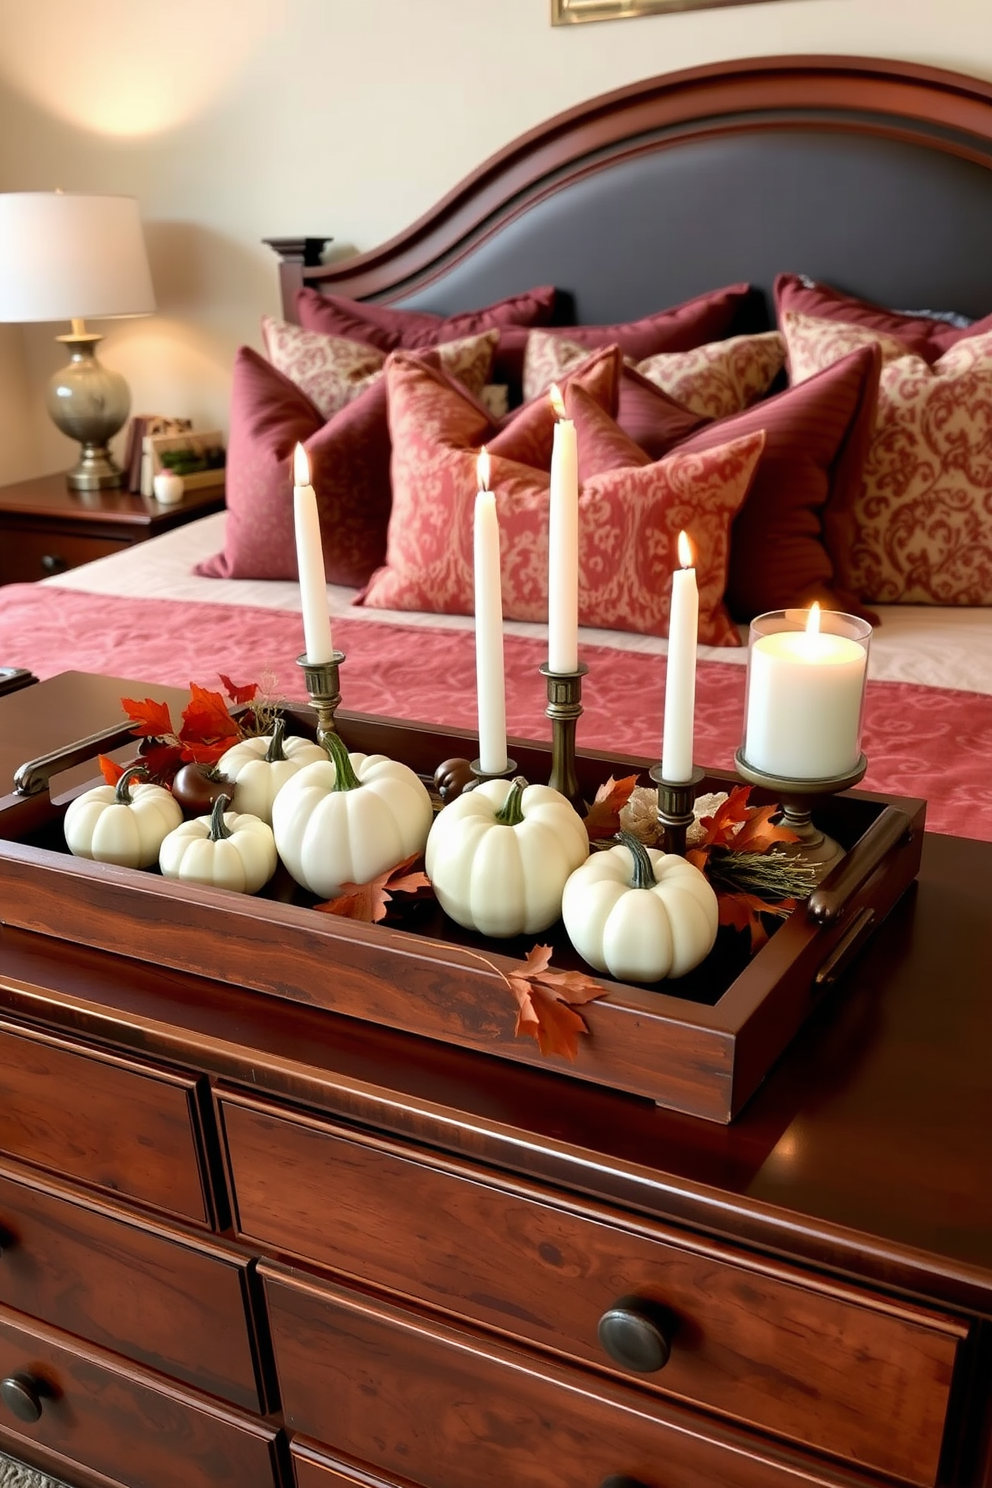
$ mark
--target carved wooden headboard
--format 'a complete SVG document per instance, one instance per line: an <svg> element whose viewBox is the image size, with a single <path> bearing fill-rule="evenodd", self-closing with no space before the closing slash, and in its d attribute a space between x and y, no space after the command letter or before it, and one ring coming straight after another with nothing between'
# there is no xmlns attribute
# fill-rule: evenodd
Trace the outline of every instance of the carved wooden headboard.
<svg viewBox="0 0 992 1488"><path fill-rule="evenodd" d="M563 319L599 322L629 319L728 283L746 280L766 295L777 271L802 273L891 306L986 314L992 306L992 84L923 66L861 58L790 57L737 61L654 78L593 99L519 138L490 159L405 232L370 252L321 266L322 238L268 239L280 255L284 315L295 320L295 294L304 283L326 292L450 313L539 284L554 284L571 299Z"/></svg>

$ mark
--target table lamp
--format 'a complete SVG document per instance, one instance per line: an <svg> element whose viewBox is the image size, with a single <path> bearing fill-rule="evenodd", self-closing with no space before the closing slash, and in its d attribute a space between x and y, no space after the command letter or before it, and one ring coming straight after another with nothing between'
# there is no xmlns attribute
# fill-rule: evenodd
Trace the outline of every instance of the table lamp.
<svg viewBox="0 0 992 1488"><path fill-rule="evenodd" d="M123 473L110 454L109 440L122 428L131 407L126 379L97 360L96 347L103 337L86 329L86 319L151 314L156 307L137 203L132 197L61 193L0 193L0 322L71 322L71 332L57 337L71 353L68 366L53 376L48 385L47 408L58 429L82 445L78 462L67 476L68 487L84 492L123 485Z"/></svg>

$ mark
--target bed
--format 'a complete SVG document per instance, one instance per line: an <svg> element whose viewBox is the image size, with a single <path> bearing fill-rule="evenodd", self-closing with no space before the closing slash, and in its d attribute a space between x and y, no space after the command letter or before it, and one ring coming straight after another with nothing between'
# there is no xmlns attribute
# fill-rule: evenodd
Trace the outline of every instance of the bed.
<svg viewBox="0 0 992 1488"><path fill-rule="evenodd" d="M480 329L464 310L537 296L539 325L500 327L498 347L512 347L511 386L535 328L552 349L591 328L640 328L665 310L677 353L713 330L714 302L723 295L714 342L767 338L787 304L797 340L787 340L793 374L805 356L806 387L843 356L859 365L864 390L899 358L885 342L909 324L928 377L935 361L981 343L992 298L992 85L919 66L863 59L781 58L735 62L654 79L590 101L524 136L485 164L409 230L372 253L322 263L325 238L269 239L278 255L283 317L266 330L341 331L351 305L356 328L411 381L423 378L405 333L444 316L457 332ZM958 399L943 448L949 464L967 464L978 493L950 533L931 489L931 539L955 553L949 603L932 575L909 577L915 532L888 543L903 513L881 528L875 585L841 583L858 513L829 495L793 514L778 563L797 578L792 590L757 583L762 522L753 520L723 643L699 647L695 758L708 766L731 767L743 722L746 620L768 596L804 603L827 572L837 608L864 602L876 614L865 721L866 786L928 798L931 830L992 839L992 813L983 776L992 747L992 436L980 365L974 400ZM0 597L0 655L43 676L74 668L175 684L257 680L301 698L299 593L290 571L230 560L236 534L259 534L244 436L232 426L228 512L33 586L8 586ZM454 596L432 606L436 557L454 537L439 519L416 538L427 551L417 583L392 582L390 546L378 605L369 603L369 560L337 563L326 529L346 529L339 492L323 508L330 597L346 708L470 729L476 724L472 621ZM578 744L655 758L660 754L666 647L663 623L642 634L608 606L581 630L581 656L588 666ZM546 631L531 593L505 623L509 733L522 738L544 738ZM264 450L279 471L283 528L290 503L290 436L296 429L319 454L326 424L291 408ZM393 512L379 512L379 540L393 542L401 481L407 515L431 467L431 451L403 464L393 432ZM739 416L753 433L773 401L797 393L801 378L784 373ZM811 326L831 319L850 339L838 348L801 340ZM852 433L830 466L828 486L841 465L869 458ZM713 447L717 418L681 437L687 449ZM879 415L866 390L858 403L861 435ZM263 358L246 351L234 376L258 375ZM801 573L805 559L826 549L829 570ZM410 422L426 425L407 387ZM739 521L729 531L731 578ZM627 347L613 374L629 378ZM492 430L506 429L488 404ZM551 300L531 286L554 286Z"/></svg>

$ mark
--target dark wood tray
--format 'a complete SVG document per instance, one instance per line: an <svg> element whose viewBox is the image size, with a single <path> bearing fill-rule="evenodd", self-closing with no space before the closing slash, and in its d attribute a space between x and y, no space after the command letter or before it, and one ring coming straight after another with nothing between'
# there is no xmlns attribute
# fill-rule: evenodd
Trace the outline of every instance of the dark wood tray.
<svg viewBox="0 0 992 1488"><path fill-rule="evenodd" d="M180 885L157 875L73 858L60 842L64 805L44 790L0 799L0 919L10 925L221 981L632 1093L684 1113L723 1123L732 1120L854 955L918 874L926 802L853 791L824 802L817 819L849 851L817 893L818 921L805 906L792 913L755 957L748 959L745 935L727 930L703 966L681 981L642 987L602 980L607 994L581 1009L589 1029L574 1061L542 1056L533 1040L515 1036L516 1006L499 972L514 970L532 943L551 943L556 967L580 966L560 926L520 944L470 937L446 919L431 899L410 904L395 924L366 925L315 912L305 904ZM338 724L349 749L393 755L428 779L442 759L474 752L473 736L342 712ZM652 761L584 753L578 759L579 784L588 800L606 777L648 770ZM511 751L521 772L534 781L548 779L551 747L514 740ZM81 744L75 759L111 748L116 740L103 734ZM700 790L728 789L735 777L714 770ZM130 739L124 724L116 743Z"/></svg>

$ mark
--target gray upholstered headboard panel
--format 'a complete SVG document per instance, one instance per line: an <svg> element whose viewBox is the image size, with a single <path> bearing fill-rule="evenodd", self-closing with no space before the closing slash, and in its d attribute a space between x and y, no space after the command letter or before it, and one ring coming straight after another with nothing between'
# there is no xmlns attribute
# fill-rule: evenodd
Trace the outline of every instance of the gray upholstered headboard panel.
<svg viewBox="0 0 992 1488"><path fill-rule="evenodd" d="M992 85L924 68L861 59L799 58L750 61L660 78L593 101L509 146L401 237L370 254L318 268L304 266L319 240L297 240L296 261L282 239L284 310L292 319L294 293L303 279L324 291L448 312L481 304L539 283L553 283L574 300L563 316L596 323L636 317L725 284L747 280L767 296L776 272L804 273L888 306L956 310L976 317L992 309Z"/></svg>

